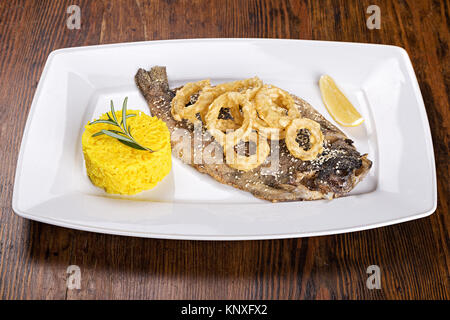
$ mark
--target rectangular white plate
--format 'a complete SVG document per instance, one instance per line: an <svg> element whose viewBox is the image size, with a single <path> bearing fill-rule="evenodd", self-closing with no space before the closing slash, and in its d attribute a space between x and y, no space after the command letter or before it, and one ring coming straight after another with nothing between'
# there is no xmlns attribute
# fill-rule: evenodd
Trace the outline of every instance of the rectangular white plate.
<svg viewBox="0 0 450 320"><path fill-rule="evenodd" d="M35 94L25 129L17 166L12 208L19 216L56 225L97 232L155 238L231 240L282 238L332 234L373 228L423 217L432 213L436 207L436 182L434 156L429 126L420 90L408 54L400 47L353 43L265 39L200 39L192 40L155 41L63 49L52 52L48 59ZM360 153L367 153L374 164L368 176L348 196L330 201L271 203L259 200L247 193L221 184L174 159L172 172L155 188L135 196L122 197L109 195L92 185L85 172L80 136L86 123L108 110L110 98L120 105L125 95L129 97L128 107L149 112L145 101L134 84L134 75L140 66L147 69L155 65L166 65L171 87L209 77L213 83L258 76L265 82L276 85L307 100L330 121L334 123L322 103L317 81L322 74L330 74L365 118L364 124L355 128L340 128L352 139Z"/></svg>

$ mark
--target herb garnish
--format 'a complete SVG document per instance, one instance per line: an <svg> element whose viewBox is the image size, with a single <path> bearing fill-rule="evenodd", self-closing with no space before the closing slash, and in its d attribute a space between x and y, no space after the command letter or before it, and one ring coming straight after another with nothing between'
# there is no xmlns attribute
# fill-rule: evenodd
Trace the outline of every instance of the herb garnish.
<svg viewBox="0 0 450 320"><path fill-rule="evenodd" d="M92 135L92 137L98 136L104 134L116 139L120 142L130 147L140 150L146 150L150 152L155 152L151 149L141 145L135 140L131 134L131 129L129 125L127 127L127 120L128 118L136 116L136 114L126 114L128 96L124 100L122 108L122 119L120 125L117 119L114 108L113 102L111 99L111 113L112 117L107 113L108 120L101 119L90 122L89 125L96 124L100 123L113 125L119 128L121 130L106 130L104 129Z"/></svg>

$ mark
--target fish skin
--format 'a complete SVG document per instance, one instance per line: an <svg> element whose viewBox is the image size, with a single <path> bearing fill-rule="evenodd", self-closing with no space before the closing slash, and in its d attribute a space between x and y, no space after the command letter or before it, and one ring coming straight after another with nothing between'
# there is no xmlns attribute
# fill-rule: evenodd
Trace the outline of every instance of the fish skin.
<svg viewBox="0 0 450 320"><path fill-rule="evenodd" d="M170 90L165 67L155 66L148 71L139 69L135 77L136 83L148 104L152 115L164 120L172 134L177 129L184 129L186 134L190 136L192 142L190 155L182 154L177 147L180 141L172 139L172 147L174 155L201 172L209 175L219 182L252 193L255 197L273 202L326 199L341 197L350 191L366 176L372 165L366 154L361 156L354 146L352 141L340 130L327 120L305 101L298 97L292 95L303 117L311 119L319 123L324 137L325 146L323 154L315 161L304 161L295 158L289 153L283 139L279 141L280 163L280 168L275 175L266 175L261 173L266 164L246 172L234 169L224 164L215 164L195 163L194 159L199 150L205 150L205 148L221 148L219 144L204 130L200 134L207 138L201 141L201 145L194 146L194 126L185 120L178 122L172 118L170 102L176 94L176 90Z"/></svg>

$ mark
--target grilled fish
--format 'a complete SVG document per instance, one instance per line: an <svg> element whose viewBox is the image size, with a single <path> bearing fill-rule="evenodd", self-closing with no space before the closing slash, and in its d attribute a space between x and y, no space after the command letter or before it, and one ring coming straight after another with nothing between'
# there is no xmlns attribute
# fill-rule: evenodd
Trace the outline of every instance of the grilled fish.
<svg viewBox="0 0 450 320"><path fill-rule="evenodd" d="M164 120L172 134L172 149L175 156L186 162L200 172L208 174L217 181L251 193L256 197L274 202L287 201L330 199L345 195L350 191L366 176L372 165L366 154L362 155L357 151L352 141L340 130L328 121L308 103L302 99L292 95L302 117L311 119L319 123L324 137L324 150L317 158L311 161L303 161L292 156L286 146L284 140L277 141L277 145L271 147L271 154L277 151L278 163L276 171L270 171L269 164L264 163L255 169L245 172L231 168L222 161L211 163L196 162L195 158L205 149L221 148L217 141L212 138L205 129L200 128L200 139L195 140L197 128L185 120L179 121L174 120L171 113L171 102L179 88L170 89L165 67L156 66L147 71L140 68L135 76L136 84L147 101L152 115ZM182 129L190 140L188 157L184 148L179 148L183 140L174 138L174 133ZM308 143L308 137L299 135L297 139L299 144ZM191 103L195 103L196 96L191 97Z"/></svg>

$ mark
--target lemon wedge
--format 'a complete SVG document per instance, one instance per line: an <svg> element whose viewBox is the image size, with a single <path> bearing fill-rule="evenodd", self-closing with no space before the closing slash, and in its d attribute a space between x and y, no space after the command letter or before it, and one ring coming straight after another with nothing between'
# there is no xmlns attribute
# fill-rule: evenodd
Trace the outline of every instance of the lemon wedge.
<svg viewBox="0 0 450 320"><path fill-rule="evenodd" d="M339 90L334 81L331 77L327 75L322 75L319 81L319 85L323 101L328 111L333 118L336 122L343 126L352 127L360 125L364 120L360 114L340 90Z"/></svg>

